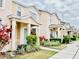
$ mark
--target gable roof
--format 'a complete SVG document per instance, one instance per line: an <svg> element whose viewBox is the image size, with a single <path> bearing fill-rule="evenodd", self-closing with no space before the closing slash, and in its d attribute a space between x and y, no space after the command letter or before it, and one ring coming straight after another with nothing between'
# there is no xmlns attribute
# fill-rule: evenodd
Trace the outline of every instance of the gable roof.
<svg viewBox="0 0 79 59"><path fill-rule="evenodd" d="M32 3L28 3L28 2L25 4L18 0L13 0L12 2L24 7L28 7L33 6L35 5Z"/></svg>
<svg viewBox="0 0 79 59"><path fill-rule="evenodd" d="M33 7L40 11L42 11L46 12L50 14L54 13L52 12L51 12L45 9L43 9L37 6L39 4L35 4L31 2L27 2L26 4L21 2L18 0L13 0L13 2L21 6L26 7Z"/></svg>
<svg viewBox="0 0 79 59"><path fill-rule="evenodd" d="M36 21L35 17L34 19L32 15L28 15L20 17L14 15L10 15L6 17L10 18L8 19L13 19L13 18L21 20L24 19L32 18L33 21L39 25L41 24L37 21Z"/></svg>

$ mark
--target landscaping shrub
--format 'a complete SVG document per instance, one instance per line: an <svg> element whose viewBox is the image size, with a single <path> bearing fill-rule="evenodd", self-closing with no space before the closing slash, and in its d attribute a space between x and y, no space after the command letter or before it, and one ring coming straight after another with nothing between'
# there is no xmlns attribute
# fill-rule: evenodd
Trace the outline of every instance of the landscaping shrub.
<svg viewBox="0 0 79 59"><path fill-rule="evenodd" d="M54 45L55 46L60 45L61 41L61 39L59 38L51 38L50 41L45 41L43 46L53 46Z"/></svg>
<svg viewBox="0 0 79 59"><path fill-rule="evenodd" d="M26 43L28 44L24 45L20 45L17 50L20 52L23 50L27 52L35 51L35 48L32 46L36 45L36 41L37 39L36 35L30 35L26 37L27 42Z"/></svg>
<svg viewBox="0 0 79 59"><path fill-rule="evenodd" d="M44 46L50 46L51 45L49 41L45 41L44 44Z"/></svg>
<svg viewBox="0 0 79 59"><path fill-rule="evenodd" d="M31 52L32 50L32 46L31 45L27 45L26 50L26 52Z"/></svg>
<svg viewBox="0 0 79 59"><path fill-rule="evenodd" d="M69 43L71 39L69 35L65 36L64 35L63 43Z"/></svg>
<svg viewBox="0 0 79 59"><path fill-rule="evenodd" d="M39 46L35 45L34 46L35 50L38 51L40 49Z"/></svg>
<svg viewBox="0 0 79 59"><path fill-rule="evenodd" d="M7 25L4 26L4 24L1 28L0 26L0 48L1 50L4 46L4 45L8 44L11 38L9 34L10 32L11 34L12 29L11 28L7 28Z"/></svg>
<svg viewBox="0 0 79 59"><path fill-rule="evenodd" d="M61 43L58 41L51 41L51 45L54 46L59 46Z"/></svg>
<svg viewBox="0 0 79 59"><path fill-rule="evenodd" d="M70 39L74 41L76 40L76 36L74 34L72 38Z"/></svg>
<svg viewBox="0 0 79 59"><path fill-rule="evenodd" d="M61 44L61 38L51 38L50 41L59 41Z"/></svg>
<svg viewBox="0 0 79 59"><path fill-rule="evenodd" d="M60 42L58 41L45 41L44 44L44 46L56 46L60 45Z"/></svg>
<svg viewBox="0 0 79 59"><path fill-rule="evenodd" d="M75 35L77 36L78 39L79 37L79 35Z"/></svg>
<svg viewBox="0 0 79 59"><path fill-rule="evenodd" d="M26 50L26 46L28 45L18 45L17 48L17 53L19 54L23 54Z"/></svg>
<svg viewBox="0 0 79 59"><path fill-rule="evenodd" d="M40 44L43 45L45 44L43 43L49 39L45 38L47 37L43 35L39 37L40 40Z"/></svg>
<svg viewBox="0 0 79 59"><path fill-rule="evenodd" d="M34 52L39 50L39 46L35 45L34 46L32 45L27 45L26 50L26 52L30 53L28 52Z"/></svg>
<svg viewBox="0 0 79 59"><path fill-rule="evenodd" d="M34 52L39 50L39 46L36 45L36 41L37 39L36 35L30 35L26 37L27 42L26 51L27 52Z"/></svg>
<svg viewBox="0 0 79 59"><path fill-rule="evenodd" d="M35 36L37 35L30 35L26 37L27 43L28 44L32 45L36 44L37 37Z"/></svg>

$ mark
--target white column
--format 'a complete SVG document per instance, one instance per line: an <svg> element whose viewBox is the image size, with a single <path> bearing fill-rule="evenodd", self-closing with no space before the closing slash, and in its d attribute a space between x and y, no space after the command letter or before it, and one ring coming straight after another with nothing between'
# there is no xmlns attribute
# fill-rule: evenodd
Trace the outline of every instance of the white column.
<svg viewBox="0 0 79 59"><path fill-rule="evenodd" d="M40 29L39 25L36 29L36 33L37 39L37 44L39 47L40 43L39 37L40 33Z"/></svg>
<svg viewBox="0 0 79 59"><path fill-rule="evenodd" d="M15 51L16 49L16 21L14 20L12 20L12 51Z"/></svg>
<svg viewBox="0 0 79 59"><path fill-rule="evenodd" d="M54 37L56 38L56 30L54 33Z"/></svg>
<svg viewBox="0 0 79 59"><path fill-rule="evenodd" d="M28 26L27 30L28 28L28 35L32 34L31 33L31 24L28 24L27 28Z"/></svg>
<svg viewBox="0 0 79 59"><path fill-rule="evenodd" d="M61 38L61 31L59 27L58 30L58 38Z"/></svg>
<svg viewBox="0 0 79 59"><path fill-rule="evenodd" d="M24 43L24 31L23 24L21 22L20 31L20 45L23 45Z"/></svg>
<svg viewBox="0 0 79 59"><path fill-rule="evenodd" d="M50 39L50 29L48 27L47 32L47 37L46 37L49 41Z"/></svg>
<svg viewBox="0 0 79 59"><path fill-rule="evenodd" d="M53 35L55 39L55 31L53 31Z"/></svg>
<svg viewBox="0 0 79 59"><path fill-rule="evenodd" d="M62 27L61 32L61 42L63 42L63 32L64 32Z"/></svg>

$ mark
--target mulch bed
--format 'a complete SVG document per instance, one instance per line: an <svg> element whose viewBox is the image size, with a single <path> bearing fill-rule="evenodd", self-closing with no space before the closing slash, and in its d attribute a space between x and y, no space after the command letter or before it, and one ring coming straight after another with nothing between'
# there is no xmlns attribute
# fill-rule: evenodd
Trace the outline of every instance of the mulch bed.
<svg viewBox="0 0 79 59"><path fill-rule="evenodd" d="M6 59L5 54L6 53L0 53L0 59Z"/></svg>

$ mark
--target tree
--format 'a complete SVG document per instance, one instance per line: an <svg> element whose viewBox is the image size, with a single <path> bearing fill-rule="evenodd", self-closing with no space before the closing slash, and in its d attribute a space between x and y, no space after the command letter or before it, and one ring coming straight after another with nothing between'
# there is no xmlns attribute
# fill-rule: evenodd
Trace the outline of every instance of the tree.
<svg viewBox="0 0 79 59"><path fill-rule="evenodd" d="M9 33L11 32L11 28L9 28L6 26L1 26L0 29L0 48L2 48L5 44L9 43L10 37Z"/></svg>

